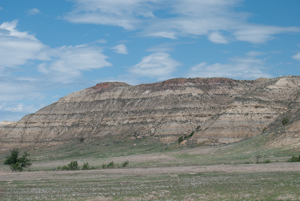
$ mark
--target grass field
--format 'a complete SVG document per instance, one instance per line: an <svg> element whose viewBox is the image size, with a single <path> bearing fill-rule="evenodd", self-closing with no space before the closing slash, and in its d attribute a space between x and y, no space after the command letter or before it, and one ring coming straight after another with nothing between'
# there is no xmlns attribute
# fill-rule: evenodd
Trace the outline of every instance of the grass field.
<svg viewBox="0 0 300 201"><path fill-rule="evenodd" d="M211 146L179 147L175 144L167 145L162 145L153 139L132 139L124 137L116 138L108 138L100 140L87 140L83 142L75 141L59 146L29 150L33 164L29 172L11 173L8 167L3 165L3 161L9 153L0 154L0 200L300 200L300 163L286 163L291 156L300 154L299 149L289 147L273 148L267 147L265 144L268 138L265 134L236 143L215 147ZM86 162L97 168L94 170L58 171L56 167L66 165L72 161L78 161L80 166ZM126 168L102 169L100 165L113 161L119 164L128 160L129 164ZM272 163L263 163L268 159ZM255 164L258 157L260 164Z"/></svg>

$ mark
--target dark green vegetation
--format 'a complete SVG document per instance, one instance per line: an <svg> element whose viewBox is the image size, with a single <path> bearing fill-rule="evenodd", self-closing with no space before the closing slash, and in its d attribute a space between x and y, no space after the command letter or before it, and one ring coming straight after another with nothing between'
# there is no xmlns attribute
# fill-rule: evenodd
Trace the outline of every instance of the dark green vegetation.
<svg viewBox="0 0 300 201"><path fill-rule="evenodd" d="M183 141L193 136L194 135L194 131L193 131L188 135L180 136L178 139L178 144L179 144ZM197 128L198 128L198 127L197 126Z"/></svg>
<svg viewBox="0 0 300 201"><path fill-rule="evenodd" d="M119 168L123 167L122 168L126 167L129 163L128 159L127 161L124 162L120 165L113 162L113 161L107 164L104 164L103 162L102 167L104 169Z"/></svg>
<svg viewBox="0 0 300 201"><path fill-rule="evenodd" d="M14 172L18 171L20 172L24 169L22 168L26 168L32 165L31 160L27 157L30 155L26 152L24 152L23 156L19 158L19 156L20 150L18 149L12 149L14 150L10 150L10 156L7 156L5 162L4 160L4 165L9 165L11 170Z"/></svg>
<svg viewBox="0 0 300 201"><path fill-rule="evenodd" d="M300 162L300 154L299 157L294 156L293 155L291 159L288 159L288 162Z"/></svg>
<svg viewBox="0 0 300 201"><path fill-rule="evenodd" d="M287 125L285 124L289 123L289 118L285 117L284 117L282 121L282 125Z"/></svg>
<svg viewBox="0 0 300 201"><path fill-rule="evenodd" d="M56 168L59 170L80 170L80 168L77 161L73 161L71 162L66 166L67 165L65 165L61 167L59 166ZM86 163L84 163L82 167L82 170L86 170L95 169L95 167L91 166L89 166L88 162Z"/></svg>

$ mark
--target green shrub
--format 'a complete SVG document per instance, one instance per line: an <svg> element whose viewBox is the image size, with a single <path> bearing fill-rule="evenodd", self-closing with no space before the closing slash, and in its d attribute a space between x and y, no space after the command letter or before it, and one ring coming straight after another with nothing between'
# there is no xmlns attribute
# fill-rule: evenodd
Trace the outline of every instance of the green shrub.
<svg viewBox="0 0 300 201"><path fill-rule="evenodd" d="M82 137L78 140L81 142L84 142L85 139Z"/></svg>
<svg viewBox="0 0 300 201"><path fill-rule="evenodd" d="M69 163L68 166L68 170L78 170L79 168L77 161L73 161Z"/></svg>
<svg viewBox="0 0 300 201"><path fill-rule="evenodd" d="M263 161L263 163L271 163L271 161L270 160L267 160Z"/></svg>
<svg viewBox="0 0 300 201"><path fill-rule="evenodd" d="M284 125L288 123L289 123L289 119L290 118L284 117L282 121L283 126Z"/></svg>
<svg viewBox="0 0 300 201"><path fill-rule="evenodd" d="M88 163L84 163L82 169L83 170L90 170L91 169Z"/></svg>
<svg viewBox="0 0 300 201"><path fill-rule="evenodd" d="M119 165L117 164L115 164L113 161L108 164L104 164L103 162L102 167L103 169L110 168L114 168L114 167Z"/></svg>
<svg viewBox="0 0 300 201"><path fill-rule="evenodd" d="M180 136L178 139L178 144L179 144L184 140L183 136Z"/></svg>
<svg viewBox="0 0 300 201"><path fill-rule="evenodd" d="M4 165L9 165L11 170L15 172L16 171L22 171L24 167L25 168L28 167L32 165L31 160L27 158L30 155L26 152L24 152L23 156L19 158L19 149L12 149L14 150L10 150L11 154L10 156L7 156L5 162L4 160Z"/></svg>
<svg viewBox="0 0 300 201"><path fill-rule="evenodd" d="M199 131L201 127L200 124L198 127L197 125L196 131Z"/></svg>
<svg viewBox="0 0 300 201"><path fill-rule="evenodd" d="M68 170L68 166L64 165L65 166L61 167L61 170Z"/></svg>
<svg viewBox="0 0 300 201"><path fill-rule="evenodd" d="M194 131L193 131L188 135L184 135L184 137L182 136L181 135L178 139L178 144L179 144L186 139L187 139L193 136L194 135Z"/></svg>
<svg viewBox="0 0 300 201"><path fill-rule="evenodd" d="M56 168L59 170L62 168L59 166Z"/></svg>
<svg viewBox="0 0 300 201"><path fill-rule="evenodd" d="M114 168L115 166L114 162L113 161L111 162L107 165L107 168Z"/></svg>
<svg viewBox="0 0 300 201"><path fill-rule="evenodd" d="M294 156L293 155L291 159L288 159L287 163L288 162L300 162L300 154L299 157Z"/></svg>
<svg viewBox="0 0 300 201"><path fill-rule="evenodd" d="M126 161L122 163L122 167L126 167L129 163L128 159L127 161Z"/></svg>
<svg viewBox="0 0 300 201"><path fill-rule="evenodd" d="M91 165L90 169L96 169L96 167L92 166Z"/></svg>

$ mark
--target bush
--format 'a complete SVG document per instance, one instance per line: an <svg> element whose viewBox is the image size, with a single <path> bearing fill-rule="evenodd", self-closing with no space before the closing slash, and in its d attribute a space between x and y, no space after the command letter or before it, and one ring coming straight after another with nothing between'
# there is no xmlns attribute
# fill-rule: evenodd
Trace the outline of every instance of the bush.
<svg viewBox="0 0 300 201"><path fill-rule="evenodd" d="M11 154L10 156L6 157L6 160L4 161L4 165L9 165L11 170L15 172L18 171L22 171L24 167L25 168L26 168L32 165L31 160L27 158L30 155L26 152L24 152L23 156L19 158L18 159L19 153L19 149L12 149L14 150L10 150Z"/></svg>
<svg viewBox="0 0 300 201"><path fill-rule="evenodd" d="M114 162L113 161L111 162L108 164L107 163L107 168L114 168L115 166Z"/></svg>
<svg viewBox="0 0 300 201"><path fill-rule="evenodd" d="M201 127L200 124L198 127L197 125L196 131L199 131Z"/></svg>
<svg viewBox="0 0 300 201"><path fill-rule="evenodd" d="M69 167L65 165L60 169L63 170L70 170L67 168Z"/></svg>
<svg viewBox="0 0 300 201"><path fill-rule="evenodd" d="M91 169L88 163L84 163L82 169L83 170L90 170Z"/></svg>
<svg viewBox="0 0 300 201"><path fill-rule="evenodd" d="M179 144L186 139L187 139L193 136L194 135L194 131L193 131L188 135L183 136L185 137L181 136L179 137L178 140L178 144Z"/></svg>
<svg viewBox="0 0 300 201"><path fill-rule="evenodd" d="M290 118L284 117L282 121L283 126L284 125L288 123L289 123L289 119Z"/></svg>
<svg viewBox="0 0 300 201"><path fill-rule="evenodd" d="M102 166L103 169L107 168L107 165L103 163Z"/></svg>
<svg viewBox="0 0 300 201"><path fill-rule="evenodd" d="M82 137L78 140L81 142L84 142L85 139Z"/></svg>
<svg viewBox="0 0 300 201"><path fill-rule="evenodd" d="M267 160L263 161L263 163L271 163L271 161L270 160Z"/></svg>
<svg viewBox="0 0 300 201"><path fill-rule="evenodd" d="M129 163L128 159L127 161L126 161L122 163L122 167L126 167Z"/></svg>
<svg viewBox="0 0 300 201"><path fill-rule="evenodd" d="M68 166L68 170L78 170L79 168L77 161L73 161L69 163Z"/></svg>
<svg viewBox="0 0 300 201"><path fill-rule="evenodd" d="M288 159L287 163L288 162L300 162L300 154L299 157L294 156L293 155L291 159Z"/></svg>
<svg viewBox="0 0 300 201"><path fill-rule="evenodd" d="M178 144L179 144L184 140L183 136L180 136L178 139Z"/></svg>

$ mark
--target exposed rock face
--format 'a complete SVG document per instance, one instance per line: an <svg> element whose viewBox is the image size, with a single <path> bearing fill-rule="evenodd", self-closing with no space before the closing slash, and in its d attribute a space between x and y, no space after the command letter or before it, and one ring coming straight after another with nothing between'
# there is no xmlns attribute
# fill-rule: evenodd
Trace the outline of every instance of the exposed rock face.
<svg viewBox="0 0 300 201"><path fill-rule="evenodd" d="M292 112L291 108L297 109L300 99L299 95L300 77L282 77L273 79L260 79L248 81L241 81L224 78L202 78L188 79L180 78L152 84L145 84L134 86L118 82L97 84L96 86L72 93L62 98L57 102L46 107L33 114L27 115L17 123L0 126L0 148L5 149L16 147L54 145L64 143L81 137L88 138L95 138L107 135L129 135L150 136L158 138L165 143L177 141L178 137L189 133L199 127L192 138L200 143L204 141L211 141L225 143L241 140L261 133L263 129L267 127L287 112Z"/></svg>

